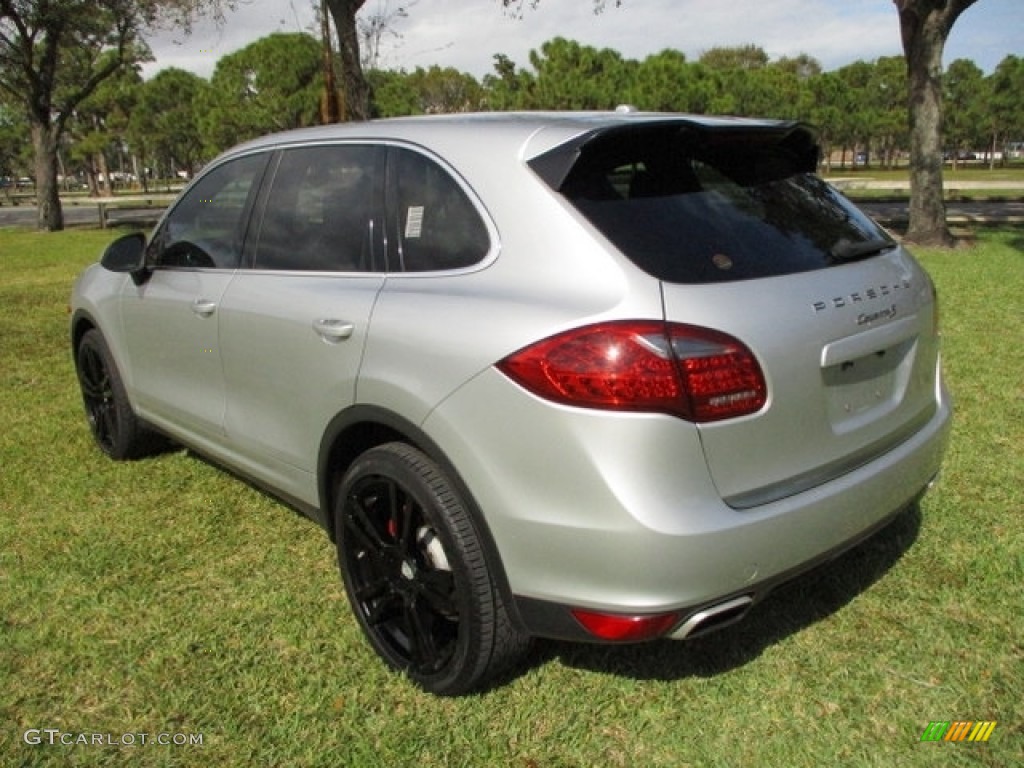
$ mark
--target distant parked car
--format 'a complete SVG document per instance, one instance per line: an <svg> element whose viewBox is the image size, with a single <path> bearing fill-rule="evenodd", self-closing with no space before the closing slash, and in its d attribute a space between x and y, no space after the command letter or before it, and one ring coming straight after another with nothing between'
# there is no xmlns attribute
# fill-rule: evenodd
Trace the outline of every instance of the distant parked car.
<svg viewBox="0 0 1024 768"><path fill-rule="evenodd" d="M600 643L687 638L737 620L772 588L860 541L917 500L939 471L950 422L950 404L941 380L935 291L927 275L905 249L814 173L819 152L812 131L797 123L642 113L460 115L329 126L275 135L242 145L212 162L184 191L148 239L137 233L115 241L73 287L71 341L88 422L100 448L115 460L142 456L167 436L269 489L320 523L335 542L348 598L364 633L381 658L431 692L456 695L486 685L520 658L532 636Z"/></svg>

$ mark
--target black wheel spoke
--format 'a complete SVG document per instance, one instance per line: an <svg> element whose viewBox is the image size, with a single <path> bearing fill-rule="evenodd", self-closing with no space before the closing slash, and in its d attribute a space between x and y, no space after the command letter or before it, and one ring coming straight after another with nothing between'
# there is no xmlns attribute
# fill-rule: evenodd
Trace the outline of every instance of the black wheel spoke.
<svg viewBox="0 0 1024 768"><path fill-rule="evenodd" d="M414 536L415 526L422 517L422 513L407 494L403 492L402 495L404 497L401 506L401 523L399 529L398 541L403 553L407 555L413 554L415 545Z"/></svg>
<svg viewBox="0 0 1024 768"><path fill-rule="evenodd" d="M388 594L391 589L390 581L382 575L373 581L369 581L357 588L356 593L357 598L363 603L368 604Z"/></svg>
<svg viewBox="0 0 1024 768"><path fill-rule="evenodd" d="M371 553L380 554L387 545L372 522L366 507L375 506L376 498L369 496L352 496L345 519L346 523L346 531L358 540L362 548Z"/></svg>
<svg viewBox="0 0 1024 768"><path fill-rule="evenodd" d="M458 611L455 600L455 583L453 574L448 571L441 571L431 570L420 573L420 580L423 599L429 604L432 610L446 618L457 617Z"/></svg>
<svg viewBox="0 0 1024 768"><path fill-rule="evenodd" d="M371 605L368 606L365 614L367 622L372 626L379 627L387 624L402 616L402 601L401 596L395 593L387 593Z"/></svg>
<svg viewBox="0 0 1024 768"><path fill-rule="evenodd" d="M81 350L79 360L79 378L89 424L98 443L106 450L111 450L116 439L118 427L116 405L109 373L99 352L92 347L86 346Z"/></svg>
<svg viewBox="0 0 1024 768"><path fill-rule="evenodd" d="M112 402L104 402L96 405L94 409L95 419L95 432L97 440L106 446L112 444L117 432L117 418L114 406Z"/></svg>
<svg viewBox="0 0 1024 768"><path fill-rule="evenodd" d="M89 400L103 401L110 398L111 392L108 375L102 361L97 353L90 349L84 351L82 363L80 380L84 396Z"/></svg>
<svg viewBox="0 0 1024 768"><path fill-rule="evenodd" d="M428 672L441 666L445 660L440 655L434 634L430 626L433 622L433 616L424 613L421 609L418 600L406 606L405 613L405 624L409 634L411 662L420 670Z"/></svg>

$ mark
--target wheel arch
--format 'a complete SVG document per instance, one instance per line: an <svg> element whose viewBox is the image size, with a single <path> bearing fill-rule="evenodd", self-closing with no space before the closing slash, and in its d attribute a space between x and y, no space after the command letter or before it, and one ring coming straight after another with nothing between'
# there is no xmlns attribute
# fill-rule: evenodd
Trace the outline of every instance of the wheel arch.
<svg viewBox="0 0 1024 768"><path fill-rule="evenodd" d="M456 468L437 444L418 426L389 410L374 405L356 405L338 414L329 424L323 435L318 458L317 479L322 521L331 541L336 542L333 510L341 478L354 461L367 450L389 442L403 442L413 446L435 461L455 486L477 528L481 543L484 548L498 589L515 623L522 627L500 555L487 522L478 504Z"/></svg>
<svg viewBox="0 0 1024 768"><path fill-rule="evenodd" d="M92 316L84 310L80 309L73 314L70 325L71 347L73 353L77 350L83 336L90 330L98 328L98 325Z"/></svg>

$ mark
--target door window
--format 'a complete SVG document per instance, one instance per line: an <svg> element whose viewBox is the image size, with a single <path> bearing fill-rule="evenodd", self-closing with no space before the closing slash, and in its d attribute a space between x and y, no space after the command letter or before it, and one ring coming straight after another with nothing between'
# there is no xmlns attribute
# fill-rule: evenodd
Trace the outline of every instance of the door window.
<svg viewBox="0 0 1024 768"><path fill-rule="evenodd" d="M266 154L257 154L239 158L222 164L203 175L184 195L174 207L153 238L148 249L148 262L155 267L172 267L234 269L239 265L249 209L261 174L266 162Z"/></svg>
<svg viewBox="0 0 1024 768"><path fill-rule="evenodd" d="M366 145L328 145L284 150L274 174L261 222L254 260L255 269L348 272L373 271L373 243L378 195L375 190L381 182L382 149Z"/></svg>

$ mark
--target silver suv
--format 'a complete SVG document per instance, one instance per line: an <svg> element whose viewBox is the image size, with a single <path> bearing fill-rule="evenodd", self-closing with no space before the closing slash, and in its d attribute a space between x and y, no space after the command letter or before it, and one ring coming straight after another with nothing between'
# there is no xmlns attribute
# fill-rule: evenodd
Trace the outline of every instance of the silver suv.
<svg viewBox="0 0 1024 768"><path fill-rule="evenodd" d="M611 643L689 637L738 619L775 585L859 542L917 500L939 471L952 411L940 377L936 301L932 283L908 252L814 173L819 153L812 131L798 123L631 113L459 115L340 125L279 134L242 145L213 161L168 210L150 237L132 233L114 242L74 286L71 337L86 413L99 447L115 460L142 456L168 440L192 448L275 493L322 525L337 546L341 573L355 616L378 655L431 692L456 695L486 685L524 654L530 636Z"/></svg>

